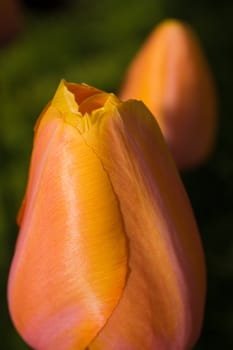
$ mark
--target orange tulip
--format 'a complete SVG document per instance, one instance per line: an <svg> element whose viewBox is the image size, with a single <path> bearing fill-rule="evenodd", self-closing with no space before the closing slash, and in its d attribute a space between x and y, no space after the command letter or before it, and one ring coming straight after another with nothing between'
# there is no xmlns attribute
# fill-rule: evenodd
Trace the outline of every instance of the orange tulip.
<svg viewBox="0 0 233 350"><path fill-rule="evenodd" d="M85 85L69 83L62 81L52 101L43 112L36 126L28 185L18 219L21 227L10 272L8 288L9 309L16 328L30 346L38 350L118 350L185 349L191 347L199 335L202 322L205 293L205 271L203 254L198 232L191 208L178 174L154 118L143 104L137 101L120 102L115 96Z"/></svg>
<svg viewBox="0 0 233 350"><path fill-rule="evenodd" d="M131 63L119 95L122 100L133 98L142 100L152 112L156 118L177 164L180 169L186 169L194 167L202 163L210 154L214 146L216 130L216 119L217 107L215 86L212 75L197 38L189 26L177 20L166 20L159 25L150 35Z"/></svg>
<svg viewBox="0 0 233 350"><path fill-rule="evenodd" d="M21 8L21 1L17 0L0 0L0 46L3 46L9 43L20 33L23 28L23 12Z"/></svg>

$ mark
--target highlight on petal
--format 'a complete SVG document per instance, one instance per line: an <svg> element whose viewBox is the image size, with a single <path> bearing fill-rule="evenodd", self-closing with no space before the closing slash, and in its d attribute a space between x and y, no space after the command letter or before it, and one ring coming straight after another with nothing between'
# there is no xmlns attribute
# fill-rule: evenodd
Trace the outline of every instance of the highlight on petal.
<svg viewBox="0 0 233 350"><path fill-rule="evenodd" d="M20 230L9 278L8 293L10 312L16 328L28 344L37 350L149 350L153 349L168 350L190 348L198 338L202 323L205 295L205 267L201 243L191 207L170 154L166 146L156 121L144 104L137 101L121 102L117 97L86 85L69 83L62 81L53 99L37 122L28 184L23 204L19 214Z"/></svg>
<svg viewBox="0 0 233 350"><path fill-rule="evenodd" d="M210 154L214 146L216 134L217 100L216 88L212 74L203 53L198 39L192 29L186 24L177 20L166 20L154 29L132 61L127 71L125 79L119 93L120 98L124 100L131 98L142 100L155 116L177 164L180 169L186 169L194 167L202 163Z"/></svg>
<svg viewBox="0 0 233 350"><path fill-rule="evenodd" d="M56 97L38 123L36 132L28 185L25 199L24 212L21 216L21 228L9 277L8 296L11 316L17 329L27 343L35 349L85 349L104 325L119 301L125 284L127 269L127 244L121 215L118 204L118 200L112 188L108 175L97 156L86 143L82 135L74 125L79 117L78 112L72 110L72 95L62 82L58 90L61 108L57 105ZM64 106L70 101L71 112L67 115Z"/></svg>

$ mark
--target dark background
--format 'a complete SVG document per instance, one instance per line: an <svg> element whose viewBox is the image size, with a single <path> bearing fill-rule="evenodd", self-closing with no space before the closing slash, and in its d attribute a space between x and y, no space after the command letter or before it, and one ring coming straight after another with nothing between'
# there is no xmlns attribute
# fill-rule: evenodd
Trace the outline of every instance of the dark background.
<svg viewBox="0 0 233 350"><path fill-rule="evenodd" d="M232 232L233 220L233 136L233 2L229 1L198 0L190 2L182 0L142 0L110 0L96 1L92 0L68 1L56 1L41 1L24 0L21 13L17 12L14 20L7 20L14 28L10 36L5 35L0 48L0 156L1 161L0 184L0 340L4 350L29 349L20 339L13 327L8 314L6 299L7 276L18 230L15 219L25 188L33 135L33 127L38 115L52 96L61 78L75 82L84 82L105 90L117 92L128 64L143 41L156 24L163 19L173 17L185 20L190 24L199 36L215 77L219 95L219 126L217 142L214 153L207 163L195 170L182 174L183 181L192 203L200 229L206 255L208 274L208 289L205 320L202 334L195 349L233 349L233 236ZM0 6L0 31L4 31L4 24L1 20L1 4Z"/></svg>

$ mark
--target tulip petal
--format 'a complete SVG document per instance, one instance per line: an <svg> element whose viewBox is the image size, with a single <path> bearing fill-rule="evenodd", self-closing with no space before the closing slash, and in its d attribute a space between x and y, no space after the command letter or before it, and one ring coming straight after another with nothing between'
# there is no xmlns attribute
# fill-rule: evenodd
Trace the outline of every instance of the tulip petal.
<svg viewBox="0 0 233 350"><path fill-rule="evenodd" d="M79 117L74 108L67 116L64 112L68 101L73 103L64 83L58 88L59 104L55 98L37 124L28 185L24 204L20 216L21 228L9 277L8 294L10 312L16 327L28 344L38 350L71 349L84 350L104 325L118 303L125 285L127 270L127 249L126 238L119 204L107 173L96 154L86 143L82 135L74 125Z"/></svg>
<svg viewBox="0 0 233 350"><path fill-rule="evenodd" d="M153 117L141 102L133 101L127 101L116 108L115 114L111 113L111 118L106 115L106 119L98 126L100 135L97 139L86 137L86 142L92 146L99 157L110 177L114 190L117 195L124 221L124 226L130 243L129 250L129 273L127 283L120 302L105 326L87 349L92 350L120 350L182 349L191 347L199 335L202 322L205 294L205 272L203 254L197 229L190 205L181 183L172 159L166 148L158 127Z"/></svg>

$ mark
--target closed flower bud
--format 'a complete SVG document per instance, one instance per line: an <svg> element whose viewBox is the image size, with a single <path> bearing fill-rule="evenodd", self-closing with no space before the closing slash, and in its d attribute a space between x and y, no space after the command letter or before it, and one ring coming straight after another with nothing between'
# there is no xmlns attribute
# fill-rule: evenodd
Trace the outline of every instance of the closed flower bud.
<svg viewBox="0 0 233 350"><path fill-rule="evenodd" d="M198 232L190 205L175 166L154 118L143 104L137 101L120 102L115 96L85 85L69 83L62 81L53 99L43 112L36 125L34 142L28 183L24 200L18 218L20 230L9 278L8 295L10 314L17 330L28 344L35 350L116 350L186 349L191 347L198 338L202 322L205 296L205 270L203 254Z"/></svg>
<svg viewBox="0 0 233 350"><path fill-rule="evenodd" d="M16 38L18 34L22 31L23 27L23 12L21 8L21 1L17 0L0 0L0 46L5 46L5 45L10 43L12 40Z"/></svg>
<svg viewBox="0 0 233 350"><path fill-rule="evenodd" d="M131 98L142 100L151 111L157 120L167 143L173 155L177 165L181 169L188 169L200 165L210 154L214 146L216 133L217 96L212 74L197 38L189 26L177 20L166 20L159 25L150 35L131 63L127 72L125 80L119 93L120 98L124 100Z"/></svg>

